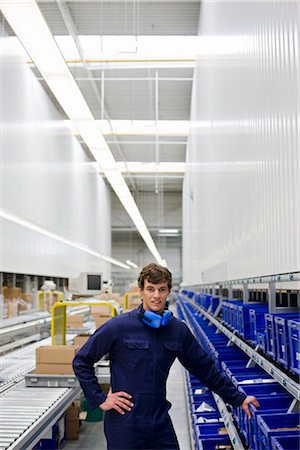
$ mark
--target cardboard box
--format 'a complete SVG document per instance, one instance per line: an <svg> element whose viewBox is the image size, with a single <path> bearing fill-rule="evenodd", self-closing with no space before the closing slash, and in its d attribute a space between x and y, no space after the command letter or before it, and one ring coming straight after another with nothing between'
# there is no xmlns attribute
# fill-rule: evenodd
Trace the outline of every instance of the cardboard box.
<svg viewBox="0 0 300 450"><path fill-rule="evenodd" d="M6 317L9 318L14 317L18 315L18 304L16 299L5 299L4 302L4 310L6 310Z"/></svg>
<svg viewBox="0 0 300 450"><path fill-rule="evenodd" d="M33 298L31 294L29 294L23 293L21 296L22 300L27 301L25 302L31 303L33 300Z"/></svg>
<svg viewBox="0 0 300 450"><path fill-rule="evenodd" d="M77 420L67 420L66 423L66 439L69 440L75 440L79 439L79 435L80 429L79 419Z"/></svg>
<svg viewBox="0 0 300 450"><path fill-rule="evenodd" d="M73 359L80 348L76 345L53 345L51 346L41 346L36 349L36 364L72 364Z"/></svg>
<svg viewBox="0 0 300 450"><path fill-rule="evenodd" d="M31 308L31 304L23 300L24 299L19 299L18 301L17 299L18 309L18 314L21 311L26 311Z"/></svg>
<svg viewBox="0 0 300 450"><path fill-rule="evenodd" d="M96 315L109 316L112 314L112 310L109 306L103 305L91 305L91 315Z"/></svg>
<svg viewBox="0 0 300 450"><path fill-rule="evenodd" d="M76 345L80 348L86 343L91 335L89 334L81 334L74 337L74 345Z"/></svg>
<svg viewBox="0 0 300 450"><path fill-rule="evenodd" d="M105 316L95 315L94 318L95 318L96 328L98 328L111 318L111 316Z"/></svg>
<svg viewBox="0 0 300 450"><path fill-rule="evenodd" d="M79 406L74 403L72 403L72 405L67 409L66 414L66 420L78 420L79 422L79 416L80 410Z"/></svg>
<svg viewBox="0 0 300 450"><path fill-rule="evenodd" d="M2 289L2 293L4 298L11 299L15 298L16 299L21 297L22 292L20 288L10 287L4 286Z"/></svg>
<svg viewBox="0 0 300 450"><path fill-rule="evenodd" d="M67 440L76 440L79 438L80 424L80 417L79 419L80 409L79 407L74 401L71 406L67 409L66 414L66 436Z"/></svg>
<svg viewBox="0 0 300 450"><path fill-rule="evenodd" d="M73 315L71 316L67 316L67 328L83 328L84 326L84 316L82 315Z"/></svg>
<svg viewBox="0 0 300 450"><path fill-rule="evenodd" d="M74 375L72 364L65 364L45 363L37 363L36 366L35 373L40 374L47 374L66 375Z"/></svg>

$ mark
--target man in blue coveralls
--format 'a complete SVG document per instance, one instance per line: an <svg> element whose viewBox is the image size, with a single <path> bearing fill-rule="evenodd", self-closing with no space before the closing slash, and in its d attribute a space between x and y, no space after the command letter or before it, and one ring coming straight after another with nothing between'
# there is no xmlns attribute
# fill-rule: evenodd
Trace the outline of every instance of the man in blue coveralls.
<svg viewBox="0 0 300 450"><path fill-rule="evenodd" d="M73 362L73 368L91 408L99 407L105 412L104 427L108 450L155 450L179 450L179 444L168 411L171 405L166 398L166 383L170 368L177 356L184 367L210 389L222 397L224 401L236 407L240 406L250 418L249 403L259 406L255 397L240 393L231 380L218 370L213 360L201 347L184 322L172 316L171 312L165 309L166 302L172 286L172 276L167 268L152 263L144 267L139 275L138 284L143 303L136 309L113 318L101 326L78 352ZM100 388L92 365L107 353L109 354L111 373L111 389L107 395Z"/></svg>

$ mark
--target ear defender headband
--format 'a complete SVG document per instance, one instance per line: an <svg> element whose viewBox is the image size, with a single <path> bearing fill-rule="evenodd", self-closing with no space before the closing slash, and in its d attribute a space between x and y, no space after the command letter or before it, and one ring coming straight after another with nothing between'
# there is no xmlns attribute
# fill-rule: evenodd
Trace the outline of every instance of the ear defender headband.
<svg viewBox="0 0 300 450"><path fill-rule="evenodd" d="M152 311L147 310L147 311L142 310L140 314L140 318L142 322L149 326L153 328L159 328L159 327L168 325L173 314L169 311L168 310L164 311L163 315L161 315Z"/></svg>

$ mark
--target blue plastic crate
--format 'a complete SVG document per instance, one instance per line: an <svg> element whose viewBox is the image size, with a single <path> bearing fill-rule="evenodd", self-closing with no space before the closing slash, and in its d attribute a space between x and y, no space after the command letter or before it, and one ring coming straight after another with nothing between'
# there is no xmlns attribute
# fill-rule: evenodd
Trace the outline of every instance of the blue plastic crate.
<svg viewBox="0 0 300 450"><path fill-rule="evenodd" d="M300 321L298 320L288 320L287 324L288 328L289 341L290 349L290 370L295 373L295 374L300 375Z"/></svg>
<svg viewBox="0 0 300 450"><path fill-rule="evenodd" d="M230 327L234 330L238 330L239 320L239 312L238 307L244 304L242 300L238 300L230 303L229 314L229 323Z"/></svg>
<svg viewBox="0 0 300 450"><path fill-rule="evenodd" d="M300 316L297 314L291 313L279 314L275 314L267 313L269 314L265 314L265 318L266 328L265 327L266 335L266 353L270 356L275 360L276 360L277 356L277 344L275 328L275 317L283 317L287 319L288 320L292 320Z"/></svg>
<svg viewBox="0 0 300 450"><path fill-rule="evenodd" d="M213 412L213 413L218 411L218 408L214 400L212 399L207 398L200 401L190 403L191 412L194 414L199 413ZM204 401L212 410L213 411L197 411L197 410Z"/></svg>
<svg viewBox="0 0 300 450"><path fill-rule="evenodd" d="M253 304L247 304L239 305L237 309L237 321L236 328L241 336L242 336L246 339L252 339L252 335L250 317L250 311L254 310L258 312L262 310L262 314L268 311L266 304L261 303L255 304L251 303Z"/></svg>
<svg viewBox="0 0 300 450"><path fill-rule="evenodd" d="M258 342L258 333L265 330L265 315L268 311L268 310L267 306L263 306L259 308L251 308L249 311L249 339L253 341L253 343L257 344Z"/></svg>
<svg viewBox="0 0 300 450"><path fill-rule="evenodd" d="M289 335L288 330L287 317L278 315L274 317L275 323L275 332L277 344L277 361L282 364L286 368L290 368L290 356ZM296 315L295 319L299 318ZM290 319L293 318L289 315Z"/></svg>
<svg viewBox="0 0 300 450"><path fill-rule="evenodd" d="M220 421L222 420L219 410L218 411L212 412L201 412L193 413L192 416L192 420L193 424L197 424L197 423L199 419L205 421L205 420L209 421L209 422L213 420L217 422L217 421L221 423Z"/></svg>
<svg viewBox="0 0 300 450"><path fill-rule="evenodd" d="M240 386L244 385L249 384L253 385L257 383L259 384L263 383L267 384L268 383L272 384L276 381L269 375L263 375L260 373L250 373L238 374L239 373L232 375L232 381L235 385L240 387Z"/></svg>
<svg viewBox="0 0 300 450"><path fill-rule="evenodd" d="M239 390L246 395L252 395L258 398L267 396L271 399L274 397L278 399L283 396L289 395L285 389L278 383L257 383L255 384L251 383L247 384L243 384L239 386ZM244 412L239 408L233 408L233 413L238 423L244 420Z"/></svg>
<svg viewBox="0 0 300 450"><path fill-rule="evenodd" d="M249 407L251 414L251 421L247 418L246 414L241 415L240 425L245 432L247 436L247 440L251 448L257 450L258 448L257 438L258 434L257 415L268 414L283 413L287 413L289 407L293 401L293 397L287 394L286 395L270 396L265 396L257 395L256 397L260 404L260 408L258 409L251 403Z"/></svg>
<svg viewBox="0 0 300 450"><path fill-rule="evenodd" d="M242 300L228 300L222 302L222 318L224 322L228 327L232 329L234 328L233 324L234 320L235 312L233 312L233 308L234 308L238 305L244 304Z"/></svg>
<svg viewBox="0 0 300 450"><path fill-rule="evenodd" d="M268 396L270 397L280 395L280 394L285 395L288 393L285 388L278 383L276 382L274 383L266 383L256 384L250 385L252 384L246 384L240 387L240 391L247 395L260 396Z"/></svg>
<svg viewBox="0 0 300 450"><path fill-rule="evenodd" d="M51 428L48 432L35 446L32 450L55 450L62 449L66 442L66 415L64 414Z"/></svg>
<svg viewBox="0 0 300 450"><path fill-rule="evenodd" d="M294 413L284 414L280 413L271 415L267 414L257 415L258 434L257 439L258 446L258 450L272 450L271 443L271 437L276 436L299 435L299 429L298 429L300 422L300 413Z"/></svg>
<svg viewBox="0 0 300 450"><path fill-rule="evenodd" d="M229 377L231 377L237 375L243 375L248 376L255 375L259 375L263 378L268 378L269 374L266 373L263 369L258 366L252 367L246 367L242 365L242 362L239 367L231 367L229 362L227 365L227 369L226 371Z"/></svg>
<svg viewBox="0 0 300 450"><path fill-rule="evenodd" d="M229 446L231 442L228 436L229 435L219 435L221 436L216 436L199 440L197 444L197 449L200 450L214 450L217 448L221 448L225 446Z"/></svg>
<svg viewBox="0 0 300 450"><path fill-rule="evenodd" d="M220 422L216 423L211 423L197 424L196 427L196 434L199 440L202 439L210 438L221 435L219 433L220 429L225 428L224 423Z"/></svg>
<svg viewBox="0 0 300 450"><path fill-rule="evenodd" d="M265 331L262 331L257 333L257 343L254 339L253 342L258 345L258 348L264 352L265 352L266 343L266 335Z"/></svg>
<svg viewBox="0 0 300 450"><path fill-rule="evenodd" d="M213 314L216 310L219 304L220 298L216 296L212 296L210 302L210 312Z"/></svg>
<svg viewBox="0 0 300 450"><path fill-rule="evenodd" d="M300 447L300 435L296 436L287 436L289 435L282 437L273 437L271 438L271 442L272 450L298 450Z"/></svg>

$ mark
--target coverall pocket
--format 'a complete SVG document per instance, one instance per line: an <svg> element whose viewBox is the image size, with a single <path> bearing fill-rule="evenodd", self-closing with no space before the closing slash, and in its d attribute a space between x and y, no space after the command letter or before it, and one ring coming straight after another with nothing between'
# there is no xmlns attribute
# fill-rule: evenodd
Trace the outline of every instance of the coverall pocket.
<svg viewBox="0 0 300 450"><path fill-rule="evenodd" d="M125 339L124 342L125 346L130 349L136 349L141 350L150 348L149 347L149 342L144 340L129 339Z"/></svg>

